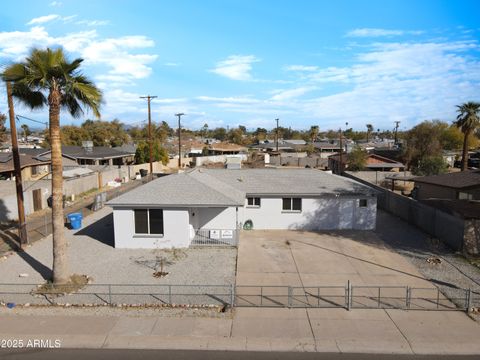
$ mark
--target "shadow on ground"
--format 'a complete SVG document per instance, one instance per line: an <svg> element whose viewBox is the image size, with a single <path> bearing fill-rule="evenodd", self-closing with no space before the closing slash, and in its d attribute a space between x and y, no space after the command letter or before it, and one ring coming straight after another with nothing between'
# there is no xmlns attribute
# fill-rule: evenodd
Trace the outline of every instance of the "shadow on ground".
<svg viewBox="0 0 480 360"><path fill-rule="evenodd" d="M113 214L111 213L102 218L87 226L78 231L74 234L75 236L80 235L87 236L100 242L106 245L113 247L114 245L114 237L113 218Z"/></svg>

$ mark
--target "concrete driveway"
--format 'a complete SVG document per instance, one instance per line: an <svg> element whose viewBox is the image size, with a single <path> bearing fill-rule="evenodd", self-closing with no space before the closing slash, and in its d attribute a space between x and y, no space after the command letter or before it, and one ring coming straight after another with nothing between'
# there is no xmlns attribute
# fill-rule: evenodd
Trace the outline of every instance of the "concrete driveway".
<svg viewBox="0 0 480 360"><path fill-rule="evenodd" d="M423 278L411 263L402 256L386 247L383 242L374 232L366 231L308 232L281 230L274 230L262 231L242 231L240 240L237 267L237 285L264 285L309 286L344 286L349 279L354 286L402 286L434 288L433 284Z"/></svg>

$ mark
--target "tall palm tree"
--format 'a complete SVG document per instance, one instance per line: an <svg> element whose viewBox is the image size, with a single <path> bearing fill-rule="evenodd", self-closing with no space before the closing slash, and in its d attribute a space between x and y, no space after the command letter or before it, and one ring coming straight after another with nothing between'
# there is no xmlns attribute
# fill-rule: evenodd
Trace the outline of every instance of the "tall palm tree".
<svg viewBox="0 0 480 360"><path fill-rule="evenodd" d="M468 164L468 139L471 133L473 133L480 124L480 103L474 102L468 102L457 106L457 110L458 114L455 124L458 128L460 128L464 135L462 158L461 169L463 171L467 170Z"/></svg>
<svg viewBox="0 0 480 360"><path fill-rule="evenodd" d="M49 112L50 136L52 171L52 198L53 252L53 283L60 284L68 282L69 276L67 257L67 246L64 234L62 155L60 133L60 110L65 109L74 117L80 117L83 113L82 107L91 110L96 117L100 117L99 109L102 99L102 93L91 81L80 72L79 68L83 60L79 58L69 62L61 48L47 50L33 49L24 61L13 64L5 69L2 75L3 80L13 83L13 96L32 109L48 106Z"/></svg>
<svg viewBox="0 0 480 360"><path fill-rule="evenodd" d="M317 125L312 125L309 132L310 138L312 143L314 143L317 138L317 137L319 133L319 126Z"/></svg>
<svg viewBox="0 0 480 360"><path fill-rule="evenodd" d="M373 132L374 129L372 124L366 124L367 130L367 143L369 140L369 136L371 132Z"/></svg>

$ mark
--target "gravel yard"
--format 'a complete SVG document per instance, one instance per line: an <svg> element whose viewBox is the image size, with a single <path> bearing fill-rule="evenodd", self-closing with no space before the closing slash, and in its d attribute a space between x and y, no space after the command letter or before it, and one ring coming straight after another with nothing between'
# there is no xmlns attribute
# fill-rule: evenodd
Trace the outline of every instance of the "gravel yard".
<svg viewBox="0 0 480 360"><path fill-rule="evenodd" d="M173 302L181 302L180 294L189 293L201 294L208 293L225 293L231 284L235 284L235 271L237 250L233 248L196 248L165 250L137 249L113 249L113 220L111 208L105 208L84 219L82 230L65 230L69 246L68 253L71 273L88 275L93 281L83 292L102 293L86 296L84 301L98 303L105 300L109 293L135 293L139 295L133 300L127 296L114 298L113 302L150 302L153 298L151 294L160 293L171 298ZM33 284L42 284L51 276L52 251L52 240L50 236L29 247L25 252L15 253L0 260L0 283ZM161 271L169 274L163 277L154 277L153 273ZM98 284L123 284L124 286L105 287ZM185 285L216 285L216 287L198 287ZM28 291L34 287L25 285L20 291ZM201 303L208 301L208 297L202 296ZM75 302L71 296L66 302ZM4 285L0 291L8 290ZM164 296L158 302L166 301Z"/></svg>
<svg viewBox="0 0 480 360"><path fill-rule="evenodd" d="M439 288L441 292L458 305L464 306L464 299L465 293L463 289L471 289L474 293L474 301L476 306L480 306L480 269L476 266L471 264L461 255L455 253L449 248L438 240L433 238L405 222L379 209L377 217L377 228L376 233L380 236L387 246L391 247L404 256L414 265L423 276ZM439 263L436 263L435 259L440 259ZM432 262L428 262L427 259L432 259Z"/></svg>

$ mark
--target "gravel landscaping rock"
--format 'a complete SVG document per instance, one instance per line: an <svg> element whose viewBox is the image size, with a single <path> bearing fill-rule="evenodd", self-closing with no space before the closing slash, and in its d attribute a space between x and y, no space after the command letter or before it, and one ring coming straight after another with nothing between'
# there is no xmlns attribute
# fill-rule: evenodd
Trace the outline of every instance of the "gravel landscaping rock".
<svg viewBox="0 0 480 360"><path fill-rule="evenodd" d="M168 250L152 249L113 249L113 217L111 208L104 208L85 219L82 229L78 230L64 229L68 244L68 252L70 271L75 274L88 275L92 282L79 294L65 296L61 302L66 303L82 302L100 304L110 300L109 295L113 294L112 303L131 303L140 304L153 302L159 304L170 301L180 304L219 304L228 300L228 294L231 285L235 284L236 248L193 248ZM24 293L34 289L30 284L41 284L51 277L52 249L52 240L50 236L32 245L24 252L20 252L0 261L0 283L11 283L20 284L15 287ZM36 296L33 300L31 295L15 296L16 301L20 303L32 302L48 303L48 298ZM154 273L160 270L163 262L163 271L169 273L164 277L155 277ZM14 297L3 294L0 299L7 303ZM99 284L115 284L124 286L114 286L109 288ZM5 285L0 285L0 291L9 290ZM136 296L126 295L133 292ZM197 285L213 285L207 287Z"/></svg>

